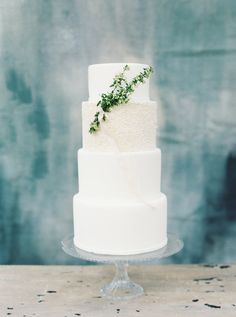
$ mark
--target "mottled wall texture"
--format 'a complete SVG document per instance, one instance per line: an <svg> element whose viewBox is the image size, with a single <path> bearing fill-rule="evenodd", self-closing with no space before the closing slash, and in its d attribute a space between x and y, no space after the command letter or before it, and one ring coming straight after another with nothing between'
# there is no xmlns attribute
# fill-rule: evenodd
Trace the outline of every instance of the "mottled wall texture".
<svg viewBox="0 0 236 317"><path fill-rule="evenodd" d="M76 151L81 145L81 102L87 99L87 68L89 64L109 62L138 62L152 64L156 70L152 80L151 91L152 99L159 99L158 123L159 127L157 139L163 152L163 170L162 187L169 199L169 231L177 233L185 240L185 250L166 261L181 263L216 262L231 262L236 260L236 64L236 0L121 0L117 1L103 0L0 0L0 264L27 263L47 264L78 263L60 250L60 239L72 231L72 196L77 190L77 170Z"/></svg>

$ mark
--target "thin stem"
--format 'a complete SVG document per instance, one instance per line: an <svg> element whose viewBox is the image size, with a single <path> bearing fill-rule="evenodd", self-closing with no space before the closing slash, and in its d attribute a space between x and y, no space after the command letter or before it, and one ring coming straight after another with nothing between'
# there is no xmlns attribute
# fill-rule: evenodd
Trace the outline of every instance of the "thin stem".
<svg viewBox="0 0 236 317"><path fill-rule="evenodd" d="M116 269L116 273L114 278L113 281L128 282L130 280L128 274L127 270L128 266L128 264L126 263L117 262L116 264L115 262Z"/></svg>

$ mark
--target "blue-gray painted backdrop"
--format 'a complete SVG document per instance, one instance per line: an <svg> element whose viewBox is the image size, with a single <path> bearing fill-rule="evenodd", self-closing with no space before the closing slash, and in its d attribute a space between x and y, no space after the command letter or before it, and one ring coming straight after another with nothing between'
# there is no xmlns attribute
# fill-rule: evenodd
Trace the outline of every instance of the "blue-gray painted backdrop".
<svg viewBox="0 0 236 317"><path fill-rule="evenodd" d="M0 0L0 263L76 263L73 259L63 253L60 248L60 239L72 231L72 196L77 190L77 164L76 151L81 145L81 102L87 99L87 68L89 64L109 62L138 62L152 64L155 69L151 87L152 100L159 99L158 120L159 124L158 141L163 153L162 189L168 195L169 209L169 231L179 234L185 241L185 249L178 255L167 260L180 263L207 262L230 262L236 260L236 60L236 0L121 0L117 1L103 0L90 1L76 0Z"/></svg>

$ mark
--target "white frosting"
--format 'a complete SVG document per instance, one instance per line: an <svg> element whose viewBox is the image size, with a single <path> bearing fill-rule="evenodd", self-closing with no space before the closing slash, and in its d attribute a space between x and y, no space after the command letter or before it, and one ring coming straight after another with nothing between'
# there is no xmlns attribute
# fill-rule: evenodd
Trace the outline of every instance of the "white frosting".
<svg viewBox="0 0 236 317"><path fill-rule="evenodd" d="M149 80L139 86L128 103L115 108L109 113L106 121L101 123L101 128L94 134L89 134L89 125L98 109L96 105L101 93L107 92L114 76L122 70L125 64L110 64L90 65L89 70L89 101L82 104L83 148L78 152L79 174L79 194L74 196L74 242L77 247L92 252L104 254L134 254L152 251L162 247L167 243L167 203L166 196L160 192L161 170L161 151L156 148L156 103L149 100ZM128 64L131 70L127 72L128 79L132 78L149 65L135 64Z"/></svg>
<svg viewBox="0 0 236 317"><path fill-rule="evenodd" d="M79 171L79 195L75 195L74 202L74 241L77 246L83 249L97 253L116 254L133 254L141 252L147 252L158 248L164 246L167 240L166 225L167 219L166 212L167 208L166 196L160 193L161 165L161 152L158 148L152 151L115 153L117 152L90 152L82 149L78 151Z"/></svg>
<svg viewBox="0 0 236 317"><path fill-rule="evenodd" d="M94 202L105 201L118 202L122 201L124 203L128 201L137 202L144 202L156 199L160 193L161 167L161 151L158 149L151 151L124 153L89 152L81 148L78 152L79 183L80 197L84 200L89 200Z"/></svg>
<svg viewBox="0 0 236 317"><path fill-rule="evenodd" d="M142 203L123 203L122 201L114 203L107 202L105 199L100 203L82 199L79 194L74 196L74 242L77 247L92 252L102 254L112 254L123 255L143 253L158 249L166 245L167 241L167 201L165 194L161 194L153 201L149 201L150 205Z"/></svg>
<svg viewBox="0 0 236 317"><path fill-rule="evenodd" d="M128 103L114 108L108 115L106 121L101 123L100 130L93 134L89 134L89 126L94 117L94 115L98 110L95 103L83 102L82 107L83 142L84 149L91 151L145 151L154 150L156 147L156 137L157 115L157 106L156 102L151 101L143 103Z"/></svg>
<svg viewBox="0 0 236 317"><path fill-rule="evenodd" d="M95 64L89 66L88 74L89 96L89 101L96 103L100 98L102 93L106 93L111 90L110 86L116 74L122 72L123 68L126 64L131 68L125 73L126 79L130 80L141 72L145 68L150 66L145 64L129 63L108 63L106 64ZM144 102L149 101L149 79L146 79L145 83L140 85L136 87L135 91L130 97L130 101L135 102Z"/></svg>

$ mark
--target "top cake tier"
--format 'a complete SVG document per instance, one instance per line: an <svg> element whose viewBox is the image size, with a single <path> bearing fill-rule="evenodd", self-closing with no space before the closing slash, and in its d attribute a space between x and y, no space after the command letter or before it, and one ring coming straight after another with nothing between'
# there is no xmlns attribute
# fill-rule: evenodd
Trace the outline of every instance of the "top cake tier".
<svg viewBox="0 0 236 317"><path fill-rule="evenodd" d="M145 64L131 63L107 63L105 64L98 64L90 65L88 71L89 100L89 102L98 102L100 98L102 93L108 93L109 89L115 75L121 71L125 65L129 65L129 70L126 75L127 79L130 80L140 73L145 68L150 66ZM130 97L130 102L145 102L150 101L149 96L149 79L146 79L144 84L138 86Z"/></svg>

